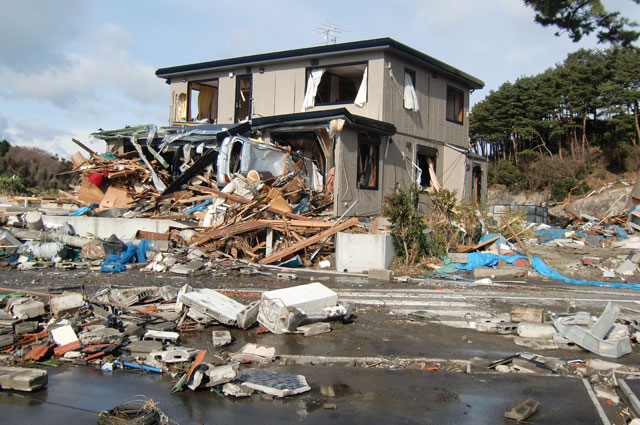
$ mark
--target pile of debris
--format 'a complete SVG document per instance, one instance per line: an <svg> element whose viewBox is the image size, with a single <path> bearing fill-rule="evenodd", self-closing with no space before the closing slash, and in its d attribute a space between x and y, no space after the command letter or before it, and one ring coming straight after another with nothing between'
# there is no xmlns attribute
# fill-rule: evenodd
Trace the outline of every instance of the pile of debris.
<svg viewBox="0 0 640 425"><path fill-rule="evenodd" d="M131 368L153 373L170 373L175 379L174 392L187 388L194 390L207 388L220 394L243 397L257 391L277 397L288 396L311 390L304 376L270 371L263 368L277 360L275 348L248 344L235 353L221 349L234 343L230 330L212 330L213 350L199 349L181 345L181 335L217 325L244 329L257 328L258 333L298 333L309 336L331 331L330 320L348 320L351 315L351 305L338 302L337 294L318 282L262 293L261 300L245 305L217 291L205 288L196 290L187 285L179 289L171 286L118 289L111 287L104 287L88 298L77 292L64 292L59 295L26 291L4 295L0 298L0 346L3 362L9 366L0 368L0 388L32 392L47 385L47 370L14 367L16 364L54 366L62 362L98 367L105 371Z"/></svg>
<svg viewBox="0 0 640 425"><path fill-rule="evenodd" d="M357 225L358 219L328 221L322 217L331 217L333 210L333 183L331 177L325 182L320 171L324 166L317 143L307 144L297 140L266 141L237 135L222 126L171 127L140 126L95 133L94 137L104 140L114 153L98 154L80 142L73 140L89 154L87 159L80 151L73 156L74 171L80 175L80 183L72 187L73 191L60 191L60 200L71 200L81 207L71 215L96 215L114 217L176 220L188 227L162 234L146 234L150 239L170 240L178 247L197 247L209 257L230 256L264 264L270 264L292 259L299 264L323 261L334 251L330 239L335 233Z"/></svg>

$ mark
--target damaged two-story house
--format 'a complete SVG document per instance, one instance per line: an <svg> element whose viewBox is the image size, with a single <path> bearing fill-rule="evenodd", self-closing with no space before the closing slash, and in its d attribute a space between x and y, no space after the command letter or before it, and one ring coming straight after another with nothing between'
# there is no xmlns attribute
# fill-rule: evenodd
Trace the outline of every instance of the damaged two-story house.
<svg viewBox="0 0 640 425"><path fill-rule="evenodd" d="M286 145L312 159L318 184L322 185L333 178L334 215L340 215L356 200L352 215L379 215L385 195L392 192L396 183L407 186L415 181L423 190L423 200L427 200L429 191L444 188L457 191L458 197L466 200L481 199L486 187L487 161L468 150L469 93L484 86L481 80L390 38L368 40L275 52L157 69L156 74L170 85L170 125L214 124L231 126L244 122L266 142Z"/></svg>

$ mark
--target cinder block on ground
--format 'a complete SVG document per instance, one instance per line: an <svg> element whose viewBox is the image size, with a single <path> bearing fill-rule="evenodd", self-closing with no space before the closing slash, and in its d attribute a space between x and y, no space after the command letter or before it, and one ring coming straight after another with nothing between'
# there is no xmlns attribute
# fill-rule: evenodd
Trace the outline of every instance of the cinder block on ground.
<svg viewBox="0 0 640 425"><path fill-rule="evenodd" d="M163 347L163 343L161 341L147 340L143 340L139 341L134 341L129 344L126 349L133 353L149 353L158 351L162 351Z"/></svg>
<svg viewBox="0 0 640 425"><path fill-rule="evenodd" d="M0 367L0 389L5 390L30 391L37 390L46 386L48 381L48 375L46 370L35 369L31 368L7 367Z"/></svg>
<svg viewBox="0 0 640 425"><path fill-rule="evenodd" d="M24 303L14 305L12 308L12 312L14 316L22 320L24 320L41 316L45 314L44 305L41 301L32 300Z"/></svg>
<svg viewBox="0 0 640 425"><path fill-rule="evenodd" d="M504 277L524 277L527 271L525 269L512 266L492 267L486 267L482 266L474 269L473 272L473 277L477 279L480 278L491 277L489 278Z"/></svg>
<svg viewBox="0 0 640 425"><path fill-rule="evenodd" d="M393 271L386 269L372 269L368 270L368 277L369 279L380 280L388 281L392 280L394 275Z"/></svg>
<svg viewBox="0 0 640 425"><path fill-rule="evenodd" d="M519 322L517 332L520 337L529 338L548 339L552 339L556 333L556 331L552 324L548 323Z"/></svg>
<svg viewBox="0 0 640 425"><path fill-rule="evenodd" d="M231 344L232 340L231 332L227 331L212 331L212 338L213 346L216 347L220 347L225 346Z"/></svg>
<svg viewBox="0 0 640 425"><path fill-rule="evenodd" d="M79 339L83 345L106 344L120 343L123 340L124 334L115 329L111 328L102 328L80 334Z"/></svg>
<svg viewBox="0 0 640 425"><path fill-rule="evenodd" d="M82 294L66 292L59 296L52 297L50 301L50 308L52 313L57 316L63 313L76 311L82 306L84 305L84 300Z"/></svg>
<svg viewBox="0 0 640 425"><path fill-rule="evenodd" d="M527 398L518 401L513 405L504 413L504 417L510 419L518 421L523 421L532 415L539 409L540 403L535 400L531 398Z"/></svg>
<svg viewBox="0 0 640 425"><path fill-rule="evenodd" d="M525 307L513 307L511 313L511 321L516 323L523 322L531 322L542 323L544 318L544 311L541 309Z"/></svg>

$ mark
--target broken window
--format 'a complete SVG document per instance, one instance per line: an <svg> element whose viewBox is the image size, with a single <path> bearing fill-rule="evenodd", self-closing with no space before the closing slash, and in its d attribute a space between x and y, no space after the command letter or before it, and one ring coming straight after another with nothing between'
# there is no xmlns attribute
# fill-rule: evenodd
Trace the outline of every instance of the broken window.
<svg viewBox="0 0 640 425"><path fill-rule="evenodd" d="M472 179L473 201L478 203L481 199L482 187L482 167L475 165L472 170Z"/></svg>
<svg viewBox="0 0 640 425"><path fill-rule="evenodd" d="M324 68L314 68L308 72L307 84L303 106L303 112L308 110L317 105L323 105L337 103L356 103L360 106L363 106L367 98L367 63L361 64L343 65Z"/></svg>
<svg viewBox="0 0 640 425"><path fill-rule="evenodd" d="M184 93L174 93L174 112L173 121L183 122L187 120L187 94L183 92Z"/></svg>
<svg viewBox="0 0 640 425"><path fill-rule="evenodd" d="M458 123L463 123L463 91L453 87L449 86L447 88L446 117L446 120Z"/></svg>
<svg viewBox="0 0 640 425"><path fill-rule="evenodd" d="M426 190L432 186L437 191L441 188L435 172L436 168L437 153L437 149L425 146L417 146L416 162L419 170L416 177L416 183L420 186L420 190Z"/></svg>
<svg viewBox="0 0 640 425"><path fill-rule="evenodd" d="M236 78L236 92L235 115L235 122L239 122L249 120L251 113L251 105L252 83L252 74L241 75Z"/></svg>
<svg viewBox="0 0 640 425"><path fill-rule="evenodd" d="M413 71L405 68L404 83L404 108L415 112L419 111L419 107L418 103L417 94L415 88L415 82L416 76L415 71Z"/></svg>
<svg viewBox="0 0 640 425"><path fill-rule="evenodd" d="M211 123L215 123L217 119L218 91L218 80L203 82L190 82L188 85L188 121L194 121Z"/></svg>
<svg viewBox="0 0 640 425"><path fill-rule="evenodd" d="M358 153L357 176L357 180L358 188L363 189L369 189L378 190L378 165L380 141L380 136L372 136L366 133L359 133L358 140Z"/></svg>

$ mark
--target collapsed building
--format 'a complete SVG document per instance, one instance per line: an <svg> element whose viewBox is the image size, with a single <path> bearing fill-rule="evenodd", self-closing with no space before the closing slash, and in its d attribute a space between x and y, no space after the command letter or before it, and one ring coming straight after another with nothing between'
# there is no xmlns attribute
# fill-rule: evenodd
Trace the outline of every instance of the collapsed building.
<svg viewBox="0 0 640 425"><path fill-rule="evenodd" d="M157 158L169 180L153 176L155 188L164 195L178 190L195 178L201 183L216 182L219 188L230 182L234 172L246 175L251 171L276 176L295 170L292 164L296 164L309 190L330 192L331 211L334 216L342 215L354 203L348 215L369 216L378 215L385 195L392 192L396 184L408 185L414 182L421 188L423 205L427 205L429 190L448 189L457 191L458 199L479 200L486 192L487 161L468 149L469 92L484 86L482 81L436 59L389 38L368 40L261 54L157 69L156 74L170 85L170 118L168 127L146 126L99 132L93 135L105 141L110 152L122 154L135 150L151 159Z"/></svg>

